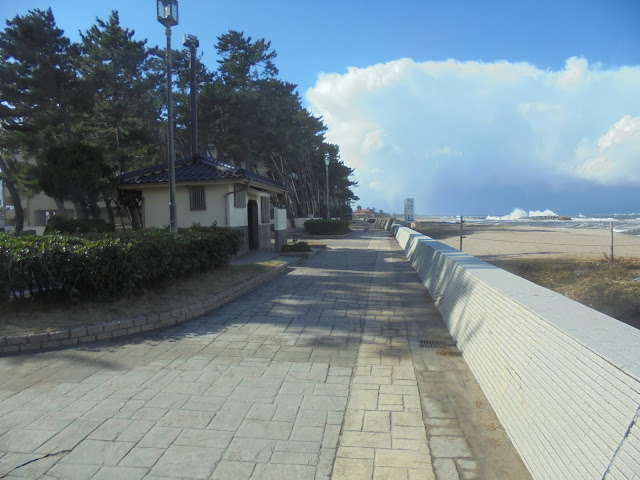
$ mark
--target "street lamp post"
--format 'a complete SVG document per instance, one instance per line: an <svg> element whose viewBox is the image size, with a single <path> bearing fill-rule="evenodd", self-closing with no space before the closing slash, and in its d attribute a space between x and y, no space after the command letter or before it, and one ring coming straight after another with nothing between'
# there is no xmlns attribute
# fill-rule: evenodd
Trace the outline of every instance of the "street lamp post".
<svg viewBox="0 0 640 480"><path fill-rule="evenodd" d="M168 142L167 146L168 152L169 186L169 194L170 198L169 203L170 231L176 233L177 231L177 213L175 195L175 160L173 122L172 89L171 27L178 24L178 0L157 0L157 18L160 23L166 27L167 46L166 52L167 74L167 94L168 116Z"/></svg>
<svg viewBox="0 0 640 480"><path fill-rule="evenodd" d="M325 199L326 203L326 218L328 219L330 218L329 203L329 171L330 155L327 153L325 156L324 160L326 168L326 195Z"/></svg>
<svg viewBox="0 0 640 480"><path fill-rule="evenodd" d="M183 35L183 45L189 48L190 52L190 103L191 125L191 143L192 157L195 158L198 154L197 100L196 69L196 48L199 47L199 40L195 35Z"/></svg>

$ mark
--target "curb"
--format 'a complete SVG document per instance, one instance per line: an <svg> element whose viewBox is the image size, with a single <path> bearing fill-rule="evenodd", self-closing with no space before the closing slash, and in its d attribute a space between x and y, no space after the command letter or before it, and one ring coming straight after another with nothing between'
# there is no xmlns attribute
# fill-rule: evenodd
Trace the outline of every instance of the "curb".
<svg viewBox="0 0 640 480"><path fill-rule="evenodd" d="M282 256L299 257L304 258L308 258L313 256L317 254L318 253L318 249L313 249L309 252L280 252L279 255Z"/></svg>
<svg viewBox="0 0 640 480"><path fill-rule="evenodd" d="M57 331L16 336L0 336L0 357L4 356L77 346L82 344L114 339L137 334L151 330L160 329L183 323L203 315L228 303L274 277L283 274L292 263L286 263L223 292L209 296L203 301L166 312L147 315L99 324L74 327Z"/></svg>

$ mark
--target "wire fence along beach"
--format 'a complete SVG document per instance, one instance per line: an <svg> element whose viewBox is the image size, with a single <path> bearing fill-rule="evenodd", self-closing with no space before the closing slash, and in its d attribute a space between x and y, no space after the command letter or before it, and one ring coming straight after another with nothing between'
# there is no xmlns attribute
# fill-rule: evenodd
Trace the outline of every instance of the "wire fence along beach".
<svg viewBox="0 0 640 480"><path fill-rule="evenodd" d="M561 226L553 226L553 222L545 221L537 225L528 223L464 220L461 226L459 217L457 222L433 220L416 222L412 225L414 229L441 242L475 256L488 259L559 257L605 258L610 261L616 257L640 257L640 237L630 234L617 231L615 223L610 223L609 229L570 227L563 221Z"/></svg>

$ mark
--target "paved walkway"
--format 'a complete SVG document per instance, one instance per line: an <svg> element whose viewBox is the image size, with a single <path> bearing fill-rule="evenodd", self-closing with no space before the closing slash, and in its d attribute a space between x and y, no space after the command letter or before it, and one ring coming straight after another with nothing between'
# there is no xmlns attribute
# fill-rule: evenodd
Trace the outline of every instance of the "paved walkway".
<svg viewBox="0 0 640 480"><path fill-rule="evenodd" d="M423 287L388 232L369 232L329 242L329 249L296 264L289 273L214 312L180 326L111 343L38 354L0 358L0 478L140 479L194 478L231 479L433 479L530 478L456 349L442 351L419 349L418 339L452 341Z"/></svg>

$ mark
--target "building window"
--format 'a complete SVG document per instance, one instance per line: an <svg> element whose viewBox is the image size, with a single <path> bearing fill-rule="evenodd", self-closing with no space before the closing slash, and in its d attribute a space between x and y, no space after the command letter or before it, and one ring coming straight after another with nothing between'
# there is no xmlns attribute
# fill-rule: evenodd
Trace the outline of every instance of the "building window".
<svg viewBox="0 0 640 480"><path fill-rule="evenodd" d="M190 197L190 211L206 210L205 186L198 186L196 187L189 187Z"/></svg>
<svg viewBox="0 0 640 480"><path fill-rule="evenodd" d="M262 197L260 198L261 202L261 223L269 223L270 221L270 198L268 197Z"/></svg>
<svg viewBox="0 0 640 480"><path fill-rule="evenodd" d="M234 185L234 207L237 208L245 208L246 206L246 189L238 190L235 189L238 188L242 188L242 186L238 186Z"/></svg>

